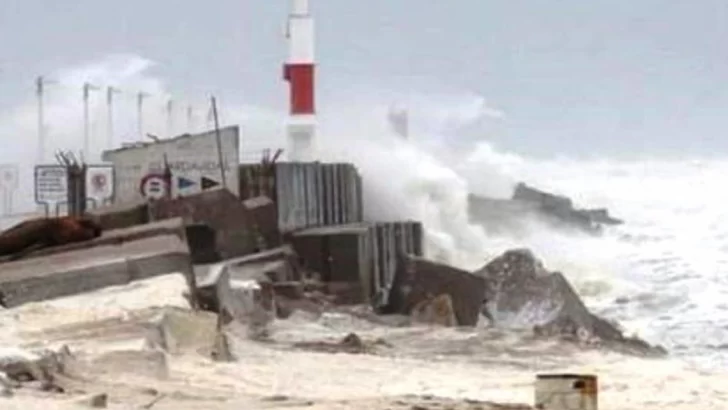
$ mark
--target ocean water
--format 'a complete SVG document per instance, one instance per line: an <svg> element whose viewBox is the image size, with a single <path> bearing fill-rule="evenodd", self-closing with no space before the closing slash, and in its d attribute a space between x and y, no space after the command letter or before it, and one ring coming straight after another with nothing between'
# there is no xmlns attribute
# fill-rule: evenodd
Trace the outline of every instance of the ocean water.
<svg viewBox="0 0 728 410"><path fill-rule="evenodd" d="M510 247L530 247L551 269L562 271L596 312L621 322L628 331L666 347L676 357L706 369L721 370L728 361L728 225L725 205L728 193L720 184L728 172L728 159L695 159L576 160L557 156L549 160L529 158L472 136L472 126L466 140L458 131L495 116L480 97L469 95L431 95L421 93L407 103L414 113L411 139L404 141L389 130L385 120L389 102L368 95L353 104L324 103L318 147L322 158L356 162L364 178L365 207L368 218L386 220L408 218L422 220L427 228L427 255L472 270ZM146 74L152 63L136 56L116 56L61 70L54 74L61 83L49 92L46 108L49 152L59 148L80 149L82 136L80 84L84 81L154 94L145 110L145 131L164 136L206 128L205 105L201 104L194 119L188 123L181 112L171 129L162 113L167 96L163 80ZM496 236L467 221L467 196L469 192L498 197L509 197L516 181L524 181L539 188L570 196L579 206L608 207L612 214L627 221L624 225L607 229L604 235L597 238L556 232L534 225L525 236ZM31 84L27 98L13 110L0 114L4 149L0 151L0 163L16 163L21 167L22 183L14 198L17 212L32 210L32 166L35 156L36 118ZM281 113L243 102L221 106L223 124L243 124L244 158L256 158L260 149L284 147ZM115 114L115 143L134 140L136 125L133 93L118 98ZM104 99L100 94L92 99L92 133L95 143L87 158L96 159L106 140L107 120ZM13 135L28 135L19 144Z"/></svg>
<svg viewBox="0 0 728 410"><path fill-rule="evenodd" d="M373 216L388 219L405 215L425 221L429 236L429 253L465 268L477 268L504 250L515 247L529 247L541 258L549 269L563 272L595 312L619 321L628 332L665 346L673 354L701 366L722 368L728 359L728 280L725 276L728 258L728 211L723 207L728 193L719 189L720 181L728 170L728 159L645 160L617 161L607 159L594 161L560 159L536 160L496 151L484 141L459 163L450 162L438 151L403 143L399 151L388 148L379 153L379 159L372 165L371 152L354 159L371 185L372 197L387 198L382 210L378 204L369 208ZM496 196L510 195L514 181L523 181L549 191L570 196L577 206L608 208L613 215L624 220L624 225L609 228L599 237L557 232L534 224L524 236L493 235L468 222L465 196L468 191Z"/></svg>

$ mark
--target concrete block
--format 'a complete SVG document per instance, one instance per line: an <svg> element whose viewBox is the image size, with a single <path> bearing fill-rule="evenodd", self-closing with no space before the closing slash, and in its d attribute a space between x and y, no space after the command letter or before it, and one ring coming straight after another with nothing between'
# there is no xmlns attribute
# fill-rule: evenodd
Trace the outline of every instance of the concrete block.
<svg viewBox="0 0 728 410"><path fill-rule="evenodd" d="M129 204L118 204L96 208L87 212L101 225L103 230L111 230L128 228L137 225L145 224L149 222L148 208L146 202L140 202Z"/></svg>
<svg viewBox="0 0 728 410"><path fill-rule="evenodd" d="M117 229L103 232L101 236L91 240L50 247L37 250L24 255L22 259L27 259L78 250L87 249L104 245L117 245L122 243L165 234L177 235L181 240L186 240L185 221L181 218L171 218L151 223L134 226L122 229ZM0 257L0 263L10 261L10 257Z"/></svg>
<svg viewBox="0 0 728 410"><path fill-rule="evenodd" d="M109 286L125 284L132 281L175 272L179 272L187 277L190 288L194 290L195 284L190 255L186 242L175 235L168 234L111 245L104 245L7 263L0 266L0 303L7 308L34 301L38 301L87 292Z"/></svg>
<svg viewBox="0 0 728 410"><path fill-rule="evenodd" d="M243 200L243 204L252 217L254 222L254 226L260 240L259 249L270 249L276 247L281 246L282 242L282 238L277 223L277 211L275 203L268 196L259 196Z"/></svg>
<svg viewBox="0 0 728 410"><path fill-rule="evenodd" d="M149 205L150 219L155 220L177 217L182 217L191 223L202 223L215 230L218 251L223 259L231 258L251 254L260 249L255 219L239 199L228 190L213 190L170 200L160 200Z"/></svg>
<svg viewBox="0 0 728 410"><path fill-rule="evenodd" d="M420 258L409 256L400 256L388 305L384 309L384 313L397 313L410 314L416 305L440 295L449 295L458 325L463 326L475 326L479 319L481 308L486 292L486 284L483 278L459 269Z"/></svg>
<svg viewBox="0 0 728 410"><path fill-rule="evenodd" d="M273 282L286 282L297 276L294 264L295 254L288 245L278 248L238 258L231 259L209 266L205 269L200 269L196 276L200 277L196 285L197 296L201 308L213 312L218 312L220 308L218 297L218 285L223 274L233 279L240 281Z"/></svg>
<svg viewBox="0 0 728 410"><path fill-rule="evenodd" d="M218 320L217 315L210 312L167 308L148 323L149 332L146 342L147 347L161 349L171 354L179 354L192 351L198 352L206 356L210 355L216 342L215 338Z"/></svg>

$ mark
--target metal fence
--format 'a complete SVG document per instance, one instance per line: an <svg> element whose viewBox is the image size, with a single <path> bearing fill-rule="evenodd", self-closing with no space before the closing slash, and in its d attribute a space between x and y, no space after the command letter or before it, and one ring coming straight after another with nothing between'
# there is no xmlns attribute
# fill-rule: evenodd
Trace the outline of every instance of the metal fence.
<svg viewBox="0 0 728 410"><path fill-rule="evenodd" d="M240 166L240 190L242 199L263 195L267 196L275 201L278 213L278 221L281 232L286 233L305 228L361 222L363 217L362 179L354 165L343 163L290 163L283 162L268 164L245 164Z"/></svg>

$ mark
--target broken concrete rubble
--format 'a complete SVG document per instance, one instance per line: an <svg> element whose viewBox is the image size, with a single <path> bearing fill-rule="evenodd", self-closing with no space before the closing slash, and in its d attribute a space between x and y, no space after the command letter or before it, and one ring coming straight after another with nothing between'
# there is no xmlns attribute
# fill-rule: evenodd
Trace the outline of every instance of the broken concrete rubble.
<svg viewBox="0 0 728 410"><path fill-rule="evenodd" d="M262 203L257 206L255 212L245 206L239 198L229 191L222 189L206 191L170 200L161 200L148 204L150 220L156 220L174 217L184 217L188 222L204 224L215 230L217 246L221 258L226 259L247 255L261 250L261 236L265 233L270 233L272 229L277 229L275 220L270 221L265 218L256 219L256 216L265 215L263 208L274 208L274 203ZM265 244L272 247L278 244Z"/></svg>
<svg viewBox="0 0 728 410"><path fill-rule="evenodd" d="M423 323L443 326L448 327L453 327L458 325L453 306L452 299L449 294L442 294L433 298L424 300L420 302L412 308L411 316L413 323Z"/></svg>
<svg viewBox="0 0 728 410"><path fill-rule="evenodd" d="M196 351L208 357L215 342L214 337L217 326L217 315L204 311L191 311L183 309L166 308L161 312L146 325L149 331L145 343L149 349L159 349L171 354L176 355L189 351Z"/></svg>
<svg viewBox="0 0 728 410"><path fill-rule="evenodd" d="M485 282L483 278L453 267L416 257L401 255L389 297L389 303L382 309L382 313L395 313L410 314L415 306L438 295L448 295L451 300L458 326L475 326L479 320L481 304L485 293Z"/></svg>
<svg viewBox="0 0 728 410"><path fill-rule="evenodd" d="M350 333L338 342L303 342L295 343L293 347L320 352L331 353L346 353L351 354L374 353L376 352L376 348L380 346L387 346L387 343L381 339L373 341L363 341L360 336L354 333Z"/></svg>
<svg viewBox="0 0 728 410"><path fill-rule="evenodd" d="M281 247L258 253L217 263L200 270L197 288L197 294L202 308L209 311L219 312L218 287L221 276L224 272L228 272L230 278L242 281L261 281L278 283L289 282L301 276L296 263L296 257L291 247L287 246Z"/></svg>
<svg viewBox="0 0 728 410"><path fill-rule="evenodd" d="M520 249L509 251L488 263L475 274L485 279L486 285L486 307L493 318L496 326L532 327L538 336L558 336L591 345L601 345L633 353L648 355L661 355L667 353L661 346L654 346L635 338L628 338L613 324L591 313L581 300L576 292L561 273L547 271L542 264L529 250Z"/></svg>
<svg viewBox="0 0 728 410"><path fill-rule="evenodd" d="M3 264L0 279L0 304L8 308L33 301L37 301L86 292L109 286L118 285L145 278L175 272L183 274L188 280L190 287L194 289L194 277L188 247L177 235L163 235L110 245L99 246L24 260L20 260Z"/></svg>
<svg viewBox="0 0 728 410"><path fill-rule="evenodd" d="M277 253L271 252L258 258L246 257L220 263L210 267L207 277L200 282L197 290L201 308L219 314L223 319L223 325L233 320L246 325L249 331L249 337L256 338L266 337L267 325L276 317L275 294L271 277L275 279L279 270L279 264L286 261L269 260L273 255L282 256L287 255L281 251Z"/></svg>
<svg viewBox="0 0 728 410"><path fill-rule="evenodd" d="M0 354L0 371L2 375L4 394L11 394L13 388L20 387L23 383L38 382L41 389L45 391L63 391L64 389L59 383L58 377L65 373L66 367L72 356L68 347L64 345L60 348L55 350L47 349L36 350L14 349L4 349Z"/></svg>

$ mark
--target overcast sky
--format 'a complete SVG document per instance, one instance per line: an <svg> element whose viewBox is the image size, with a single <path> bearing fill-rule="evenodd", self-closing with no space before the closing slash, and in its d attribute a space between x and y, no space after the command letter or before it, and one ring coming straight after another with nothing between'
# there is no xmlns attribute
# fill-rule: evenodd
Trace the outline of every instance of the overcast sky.
<svg viewBox="0 0 728 410"><path fill-rule="evenodd" d="M499 145L527 154L669 155L728 153L727 126L728 40L728 3L724 0L466 0L454 1L432 0L311 0L317 18L321 97L340 100L348 89L397 89L427 94L430 90L480 93L506 114L489 136ZM289 0L221 0L213 1L171 0L0 0L0 108L6 109L32 96L34 76L98 59L112 53L132 53L159 62L156 72L174 92L204 95L212 91L225 99L280 108L285 100L285 89L279 74L286 47L282 36Z"/></svg>

